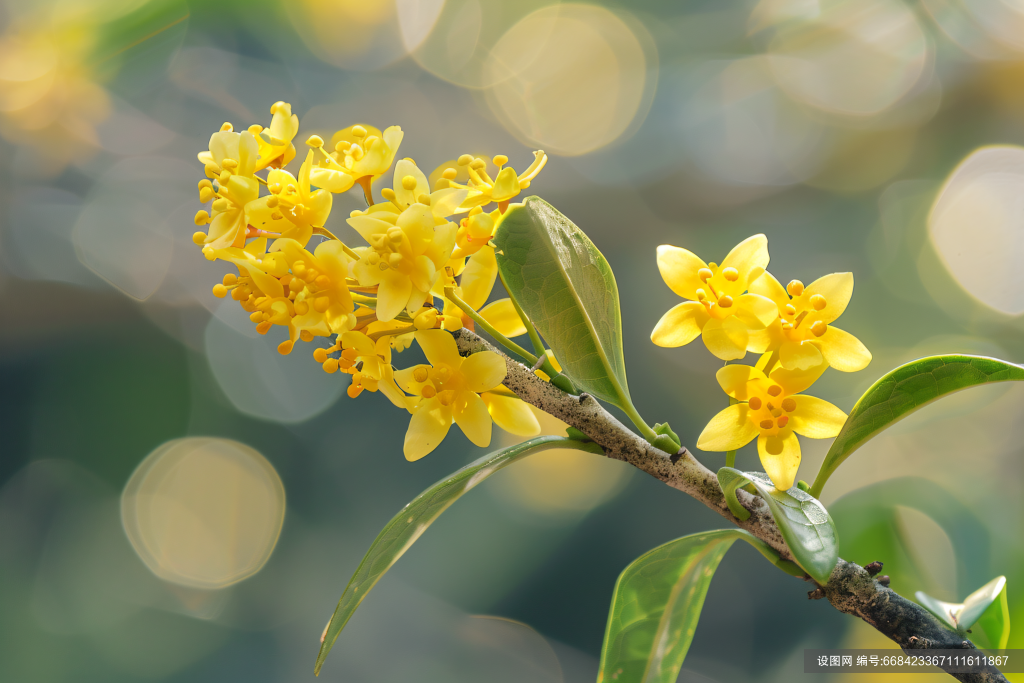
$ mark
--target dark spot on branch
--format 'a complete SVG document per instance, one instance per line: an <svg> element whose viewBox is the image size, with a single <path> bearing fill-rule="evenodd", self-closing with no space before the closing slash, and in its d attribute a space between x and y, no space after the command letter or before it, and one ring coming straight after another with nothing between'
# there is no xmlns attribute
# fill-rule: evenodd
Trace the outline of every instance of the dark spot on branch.
<svg viewBox="0 0 1024 683"><path fill-rule="evenodd" d="M669 457L670 461L673 465L677 464L680 459L688 452L684 445L679 451Z"/></svg>
<svg viewBox="0 0 1024 683"><path fill-rule="evenodd" d="M867 571L870 576L874 576L880 572L883 567L883 562L879 561L876 561L869 564L865 565L864 569Z"/></svg>

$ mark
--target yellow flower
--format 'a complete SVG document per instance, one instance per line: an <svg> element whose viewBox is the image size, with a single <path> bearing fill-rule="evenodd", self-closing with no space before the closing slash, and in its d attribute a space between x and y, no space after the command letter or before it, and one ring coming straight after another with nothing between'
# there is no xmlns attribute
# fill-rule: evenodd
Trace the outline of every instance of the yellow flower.
<svg viewBox="0 0 1024 683"><path fill-rule="evenodd" d="M761 276L769 261L766 236L758 234L749 238L732 249L720 266L714 263L708 264L686 249L665 245L659 246L657 259L662 278L677 295L690 300L669 310L656 325L651 336L653 343L665 347L677 347L687 344L700 335L708 349L721 360L742 359L747 349L751 332L762 330L779 316L778 308L772 300L758 294L747 292L749 284Z"/></svg>
<svg viewBox="0 0 1024 683"><path fill-rule="evenodd" d="M259 147L259 159L256 169L261 170L268 167L280 168L288 164L296 156L296 150L292 141L299 131L299 118L291 112L291 104L279 101L272 106L270 111L273 116L270 127L265 129L256 125L249 129L256 137Z"/></svg>
<svg viewBox="0 0 1024 683"><path fill-rule="evenodd" d="M332 137L331 145L335 152L329 153L321 147L324 157L312 173L312 183L334 193L345 192L358 182L366 186L389 169L404 135L400 127L392 125L382 133L372 126L355 125L339 131Z"/></svg>
<svg viewBox="0 0 1024 683"><path fill-rule="evenodd" d="M212 216L202 211L195 216L197 225L211 223L207 234L197 233L194 237L195 241L216 249L244 246L249 221L248 212L254 209L259 195L259 186L254 174L258 153L258 145L254 136L247 131L241 133L233 132L230 124L226 123L221 130L211 136L208 150L198 154L198 158L205 166L207 176L216 180L219 188L215 191L210 180L204 180L199 185L200 201L204 203L213 199Z"/></svg>
<svg viewBox="0 0 1024 683"><path fill-rule="evenodd" d="M349 331L339 335L336 345L326 349L321 348L314 351L314 358L323 365L325 371L332 373L338 370L352 375L352 381L347 391L350 398L356 398L365 390L372 392L380 391L398 407L408 409L415 403L415 399L407 396L399 389L394 379L394 372L391 362L392 349L389 336L382 336L375 341L362 332ZM335 352L341 347L340 359L329 358L328 354Z"/></svg>
<svg viewBox="0 0 1024 683"><path fill-rule="evenodd" d="M430 365L419 365L394 373L398 384L408 393L420 398L412 409L413 413L405 440L404 451L406 458L411 461L418 460L436 448L445 437L453 420L473 443L482 448L490 444L492 421L486 404L479 394L495 389L506 377L506 363L497 353L486 351L474 354L466 358L461 357L452 335L444 330L423 330L414 334Z"/></svg>
<svg viewBox="0 0 1024 683"><path fill-rule="evenodd" d="M493 234L500 220L502 214L496 209L490 213L484 212L477 206L470 210L468 215L461 220L456 237L457 248L453 254L453 258L460 258L470 256L485 248Z"/></svg>
<svg viewBox="0 0 1024 683"><path fill-rule="evenodd" d="M530 186L532 181L546 165L547 157L543 150L536 150L534 154L534 162L521 174L517 174L512 167L501 168L509 162L506 156L498 155L493 158L493 163L499 168L496 177L492 180L486 170L486 161L481 158L475 158L467 154L460 156L457 162L459 166L464 167L468 176L468 182L462 186L454 181L460 173L452 167L442 171L442 177L448 180L450 187L468 189L469 194L462 208L483 205L493 201L497 203L502 213L510 201Z"/></svg>
<svg viewBox="0 0 1024 683"><path fill-rule="evenodd" d="M412 315L430 299L431 293L454 249L457 229L456 224L447 220L465 197L467 191L447 189L428 194L426 176L409 160L402 160L395 167L395 189L381 192L388 201L370 207L366 212L355 213L347 221L371 246L355 249L361 255L352 272L362 286L378 286L376 314L379 320L387 322L406 309Z"/></svg>
<svg viewBox="0 0 1024 683"><path fill-rule="evenodd" d="M708 424L698 438L697 447L706 451L732 451L743 447L756 437L759 456L763 467L777 489L787 490L793 486L801 458L801 450L796 434L812 438L830 438L838 434L847 417L839 408L821 399L801 394L819 377L825 365L809 370L789 370L779 367L766 376L762 369L770 354L765 354L758 366L728 365L718 371L716 377L724 392L739 402L718 413Z"/></svg>
<svg viewBox="0 0 1024 683"><path fill-rule="evenodd" d="M537 418L531 407L511 392L499 386L497 390L485 392L480 395L487 407L489 413L495 424L505 431L518 436L535 436L540 434L541 427Z"/></svg>
<svg viewBox="0 0 1024 683"><path fill-rule="evenodd" d="M767 297L776 303L781 314L766 330L752 335L750 350L761 353L778 349L781 366L790 369L807 369L825 363L838 370L846 372L858 371L867 366L872 357L867 348L854 336L831 325L845 310L852 296L854 281L852 273L834 273L821 277L805 288L801 281L792 280L785 289L770 273L766 272L750 285L750 291Z"/></svg>
<svg viewBox="0 0 1024 683"><path fill-rule="evenodd" d="M217 250L207 248L209 255L235 264L239 269L239 276L214 287L214 295L225 296L229 287L233 290L232 297L240 301L261 334L266 334L274 324L289 328L289 339L278 346L279 353L289 354L296 340L311 341L314 337L345 333L355 325L354 306L345 281L351 259L336 239L321 243L312 254L294 240L284 239L275 240L272 253L265 253L266 237L251 241L244 249L232 248Z"/></svg>
<svg viewBox="0 0 1024 683"><path fill-rule="evenodd" d="M311 237L313 227L323 227L331 211L333 199L332 193L322 189L311 190L310 175L313 164L313 152L310 151L300 169L298 179L287 171L276 169L269 170L267 177L268 188L271 194L254 201L248 210L248 222L256 229L276 237L290 238L305 246Z"/></svg>

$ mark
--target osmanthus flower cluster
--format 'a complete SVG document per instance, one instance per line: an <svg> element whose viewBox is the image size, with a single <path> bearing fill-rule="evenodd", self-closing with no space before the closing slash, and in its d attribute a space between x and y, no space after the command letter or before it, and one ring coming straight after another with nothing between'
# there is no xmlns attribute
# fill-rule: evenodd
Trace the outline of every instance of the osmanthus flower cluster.
<svg viewBox="0 0 1024 683"><path fill-rule="evenodd" d="M316 343L311 355L327 373L351 374L348 396L379 391L397 407L412 413L404 451L410 461L425 456L440 444L453 422L479 447L490 444L492 422L517 435L535 435L541 429L530 407L499 385L505 378L505 361L491 351L461 359L450 332L480 319L510 337L526 333L525 324L508 298L488 304L498 274L492 236L512 201L539 173L548 158L539 150L527 171L517 175L503 155L493 156L494 177L487 171L488 159L466 154L426 175L412 159L395 159L405 133L396 125L383 130L361 123L338 130L327 144L318 134L307 138L308 150L295 173L285 169L295 157L299 120L287 102L271 106L270 126L253 125L239 132L228 122L211 136L208 148L197 155L207 177L198 184L200 202L210 206L196 213L196 226L209 226L192 237L208 259L229 263L237 269L212 288L217 297L231 296L246 310L260 335L279 325L288 331L277 351L288 355L299 341ZM327 228L335 194L361 188L368 208L351 212L347 222L366 243L346 245ZM415 344L422 349L429 364L395 370L394 356ZM374 181L389 175L394 183L374 197Z"/></svg>
<svg viewBox="0 0 1024 683"><path fill-rule="evenodd" d="M831 273L807 285L792 279L785 288L767 269L769 261L767 237L756 234L734 247L720 264L707 263L686 249L665 245L658 248L658 265L663 278L673 292L688 300L669 310L656 325L651 338L660 347L679 347L701 337L708 350L728 364L717 372L718 382L733 403L714 417L699 437L697 447L703 450L728 452L730 463L735 451L756 439L761 463L777 489L787 490L794 485L802 454L796 434L812 438L836 437L847 417L842 411L826 401L802 394L830 367L845 372L861 370L871 361L871 354L857 338L831 324L847 309L854 287L852 273ZM762 355L754 367L727 363L745 357L747 351Z"/></svg>

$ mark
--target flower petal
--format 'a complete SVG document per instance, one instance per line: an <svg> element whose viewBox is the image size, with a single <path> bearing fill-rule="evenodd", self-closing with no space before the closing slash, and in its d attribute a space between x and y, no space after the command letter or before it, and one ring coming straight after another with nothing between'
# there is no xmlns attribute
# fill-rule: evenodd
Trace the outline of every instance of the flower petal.
<svg viewBox="0 0 1024 683"><path fill-rule="evenodd" d="M461 370L468 390L479 393L493 389L505 379L507 372L506 364L499 354L491 351L482 351L471 355L463 360ZM448 338L453 339L449 333Z"/></svg>
<svg viewBox="0 0 1024 683"><path fill-rule="evenodd" d="M872 358L870 351L854 336L830 325L823 336L819 340L821 352L828 364L839 371L848 372L859 371L868 365Z"/></svg>
<svg viewBox="0 0 1024 683"><path fill-rule="evenodd" d="M500 333L507 337L514 337L524 335L527 331L510 298L495 301L480 310L479 314Z"/></svg>
<svg viewBox="0 0 1024 683"><path fill-rule="evenodd" d="M693 300L697 299L696 290L704 285L697 274L700 269L707 268L707 264L693 253L688 250L668 245L660 245L657 250L657 261L660 273L669 288L678 295L684 298Z"/></svg>
<svg viewBox="0 0 1024 683"><path fill-rule="evenodd" d="M706 426L698 438L697 448L706 451L725 451L736 450L746 445L757 435L757 427L748 419L748 408L746 404L737 404L728 407L717 414Z"/></svg>
<svg viewBox="0 0 1024 683"><path fill-rule="evenodd" d="M496 279L498 270L494 249L490 247L485 246L469 259L462 273L462 278L460 284L463 300L471 306L474 310L478 310L488 300Z"/></svg>
<svg viewBox="0 0 1024 683"><path fill-rule="evenodd" d="M430 194L430 188L427 178L411 159L400 159L395 166L393 188L398 202L401 206L405 207L416 203L420 194ZM403 182L405 177L412 177L416 185L411 189L406 189Z"/></svg>
<svg viewBox="0 0 1024 683"><path fill-rule="evenodd" d="M749 329L759 329L767 326L780 317L780 311L776 303L770 298L757 294L742 294L736 301L736 315L747 324Z"/></svg>
<svg viewBox="0 0 1024 683"><path fill-rule="evenodd" d="M740 274L739 282L749 283L752 275L759 277L769 262L768 242L765 234L758 234L748 238L732 249L721 264L719 272L729 267L735 268Z"/></svg>
<svg viewBox="0 0 1024 683"><path fill-rule="evenodd" d="M408 276L389 269L380 282L378 290L376 313L378 320L385 322L392 320L406 307L413 289L412 283Z"/></svg>
<svg viewBox="0 0 1024 683"><path fill-rule="evenodd" d="M780 366L773 370L770 374L770 379L781 387L787 396L801 393L811 386L824 372L829 367L825 362L805 370L790 370Z"/></svg>
<svg viewBox="0 0 1024 683"><path fill-rule="evenodd" d="M492 428L492 420L486 405L479 395L470 391L459 391L452 406L452 413L455 421L469 440L478 446L485 447L490 444Z"/></svg>
<svg viewBox="0 0 1024 683"><path fill-rule="evenodd" d="M415 381L414 374L417 368L422 368L427 371L431 370L429 365L422 364L394 371L393 375L396 382L406 393L412 394L417 396L421 395L423 386L427 383Z"/></svg>
<svg viewBox="0 0 1024 683"><path fill-rule="evenodd" d="M796 402L796 408L790 415L792 430L804 436L817 439L834 437L838 434L847 419L847 415L837 407L822 399L807 395L798 395L790 397Z"/></svg>
<svg viewBox="0 0 1024 683"><path fill-rule="evenodd" d="M749 292L766 297L774 301L781 311L790 302L790 298L786 290L771 273L765 272L758 278L749 284Z"/></svg>
<svg viewBox="0 0 1024 683"><path fill-rule="evenodd" d="M723 360L736 360L744 357L749 339L747 326L733 315L724 320L710 319L704 326L702 330L702 338L707 348L717 357Z"/></svg>
<svg viewBox="0 0 1024 683"><path fill-rule="evenodd" d="M461 367L463 360L459 354L457 346L451 333L441 329L429 329L415 332L415 337L428 361L432 366L446 365L454 371ZM497 356L495 352L482 352ZM502 362L502 371L506 368Z"/></svg>
<svg viewBox="0 0 1024 683"><path fill-rule="evenodd" d="M342 334L342 343L345 348L355 348L358 354L366 356L375 354L375 344L367 335L361 332L353 331L349 331Z"/></svg>
<svg viewBox="0 0 1024 683"><path fill-rule="evenodd" d="M779 348L785 340L781 324L781 320L777 318L775 321L763 330L754 330L749 332L749 336L747 350L756 353L762 353Z"/></svg>
<svg viewBox="0 0 1024 683"><path fill-rule="evenodd" d="M709 315L702 303L691 301L679 304L666 312L656 325L651 335L651 340L658 346L674 348L688 344L701 334L702 329L709 319Z"/></svg>
<svg viewBox="0 0 1024 683"><path fill-rule="evenodd" d="M822 364L824 360L821 353L816 344L809 341L795 342L788 340L781 345L779 352L779 360L783 368L794 370L807 370Z"/></svg>
<svg viewBox="0 0 1024 683"><path fill-rule="evenodd" d="M852 296L854 285L854 278L851 272L828 274L816 280L806 287L799 300L798 308L811 308L810 299L817 294L823 296L826 302L825 308L815 314L816 319L830 323L839 317L845 311Z"/></svg>
<svg viewBox="0 0 1024 683"><path fill-rule="evenodd" d="M491 417L498 426L505 431L518 436L534 436L540 434L541 428L536 416L528 404L518 398L500 395L492 392L488 392L481 395Z"/></svg>
<svg viewBox="0 0 1024 683"><path fill-rule="evenodd" d="M443 441L452 423L452 407L442 405L436 397L421 402L412 415L404 444L404 455L408 461L414 461L423 457L432 451Z"/></svg>
<svg viewBox="0 0 1024 683"><path fill-rule="evenodd" d="M798 439L792 431L787 429L776 436L759 435L757 444L759 456L763 467L777 489L785 491L793 487L801 458L801 451Z"/></svg>
<svg viewBox="0 0 1024 683"><path fill-rule="evenodd" d="M728 365L719 369L716 374L716 378L724 392L731 397L741 401L749 400L748 390L749 382L753 380L766 380L765 374L754 367L743 365Z"/></svg>

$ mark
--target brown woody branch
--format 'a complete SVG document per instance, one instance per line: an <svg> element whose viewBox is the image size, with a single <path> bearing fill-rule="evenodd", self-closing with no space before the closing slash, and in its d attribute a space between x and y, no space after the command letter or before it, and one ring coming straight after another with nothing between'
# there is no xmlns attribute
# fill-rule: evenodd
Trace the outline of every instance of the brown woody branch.
<svg viewBox="0 0 1024 683"><path fill-rule="evenodd" d="M748 531L774 548L785 559L794 560L764 500L741 489L737 491L738 501L752 513L746 521L740 521L731 514L715 474L694 458L685 448L678 454L671 455L656 448L622 424L595 399L585 393L578 396L567 394L538 377L533 371L509 357L473 332L463 329L453 333L461 354L465 356L486 350L498 353L506 360L507 374L503 384L526 402L556 417L585 434L603 448L606 456L626 462L698 500L736 525ZM926 610L892 591L887 585L860 566L840 559L827 584L809 593L812 598L826 597L836 609L860 618L904 649L974 649L974 645L943 626ZM995 668L983 673L949 673L955 678L966 683L998 683L1007 681Z"/></svg>

